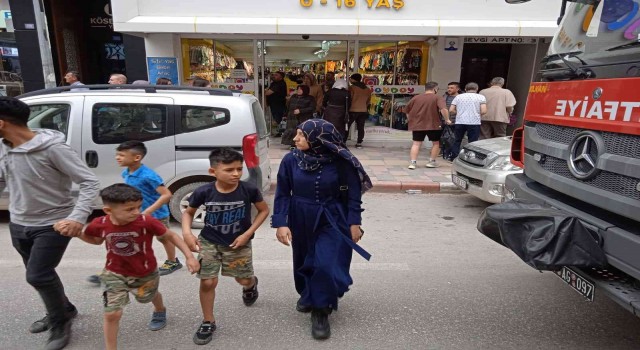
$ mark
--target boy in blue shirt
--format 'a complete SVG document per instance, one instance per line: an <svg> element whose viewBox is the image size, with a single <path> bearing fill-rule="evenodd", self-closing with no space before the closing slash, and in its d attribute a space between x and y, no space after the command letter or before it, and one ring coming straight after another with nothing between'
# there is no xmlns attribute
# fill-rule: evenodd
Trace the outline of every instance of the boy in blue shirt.
<svg viewBox="0 0 640 350"><path fill-rule="evenodd" d="M142 211L142 215L149 215L163 223L169 229L170 215L168 204L172 196L171 191L165 186L161 177L153 170L141 163L147 153L147 149L142 141L127 141L119 145L116 150L116 160L119 166L125 167L121 174L125 183L134 187L141 191L143 196ZM176 256L176 248L174 244L167 240L161 242L164 246L167 255L167 259L159 269L160 276L169 274L179 269L183 266Z"/></svg>
<svg viewBox="0 0 640 350"><path fill-rule="evenodd" d="M120 167L126 167L121 174L125 183L134 187L140 191L143 197L142 210L142 215L149 215L163 223L165 227L169 228L170 218L169 209L167 205L173 195L164 185L162 178L155 171L141 163L147 153L147 149L143 142L131 140L120 144L116 149L116 161ZM163 241L159 241L163 244L167 255L167 259L159 269L160 276L169 274L179 269L183 266L176 256L176 248L174 244L167 240ZM92 275L87 280L100 285L100 279L98 275Z"/></svg>

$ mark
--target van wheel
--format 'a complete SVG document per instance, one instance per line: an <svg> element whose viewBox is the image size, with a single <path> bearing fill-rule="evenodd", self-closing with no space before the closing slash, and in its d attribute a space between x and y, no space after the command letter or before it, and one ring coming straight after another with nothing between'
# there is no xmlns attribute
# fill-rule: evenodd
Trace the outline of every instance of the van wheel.
<svg viewBox="0 0 640 350"><path fill-rule="evenodd" d="M169 204L170 211L172 215L178 222L182 222L182 214L187 208L189 204L188 201L193 191L202 186L208 184L207 182L193 182L185 185L179 188L174 192ZM205 206L201 206L196 212L193 219L192 228L201 229L204 227L204 222L206 211Z"/></svg>

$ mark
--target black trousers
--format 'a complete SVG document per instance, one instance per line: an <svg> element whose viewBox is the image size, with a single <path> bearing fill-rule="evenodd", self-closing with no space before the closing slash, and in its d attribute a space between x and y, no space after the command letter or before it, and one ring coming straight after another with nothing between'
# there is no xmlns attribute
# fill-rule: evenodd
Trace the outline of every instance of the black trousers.
<svg viewBox="0 0 640 350"><path fill-rule="evenodd" d="M39 294L45 305L51 326L55 327L64 324L69 318L67 310L73 309L65 293L63 285L55 270L63 256L71 238L60 235L52 226L34 227L28 227L10 223L10 233L13 246L22 257L26 270L26 280Z"/></svg>
<svg viewBox="0 0 640 350"><path fill-rule="evenodd" d="M356 122L357 132L357 144L361 144L363 141L365 133L365 123L368 117L368 112L349 112L348 132L349 132L353 123Z"/></svg>

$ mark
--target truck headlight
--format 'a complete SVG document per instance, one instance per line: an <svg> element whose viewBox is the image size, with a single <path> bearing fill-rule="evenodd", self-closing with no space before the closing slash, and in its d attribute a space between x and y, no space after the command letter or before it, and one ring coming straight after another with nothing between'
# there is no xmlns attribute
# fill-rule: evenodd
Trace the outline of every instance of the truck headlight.
<svg viewBox="0 0 640 350"><path fill-rule="evenodd" d="M509 156L502 156L500 157L499 157L491 163L487 169L492 170L513 171L521 170L521 168L512 164L510 160Z"/></svg>

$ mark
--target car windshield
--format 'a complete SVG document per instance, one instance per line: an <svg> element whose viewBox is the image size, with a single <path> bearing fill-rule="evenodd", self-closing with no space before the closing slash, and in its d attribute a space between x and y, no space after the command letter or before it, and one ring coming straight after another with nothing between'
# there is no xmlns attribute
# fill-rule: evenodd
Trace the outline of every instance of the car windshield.
<svg viewBox="0 0 640 350"><path fill-rule="evenodd" d="M569 3L559 29L552 41L548 54L542 62L539 79L543 81L600 78L616 78L636 76L640 76L640 43L639 39L640 25L640 13L638 3L633 0L582 0Z"/></svg>

